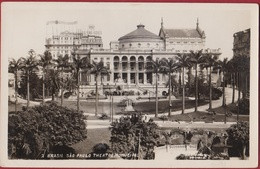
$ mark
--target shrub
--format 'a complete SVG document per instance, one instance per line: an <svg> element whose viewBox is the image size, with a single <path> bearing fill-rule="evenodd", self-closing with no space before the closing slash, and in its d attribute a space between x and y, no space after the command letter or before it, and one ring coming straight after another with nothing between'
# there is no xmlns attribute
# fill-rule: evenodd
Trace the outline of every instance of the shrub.
<svg viewBox="0 0 260 169"><path fill-rule="evenodd" d="M18 114L13 115L9 116L8 131L8 140L9 156L12 158L20 158L31 159L46 158L45 154L55 151L55 148L62 146L69 146L82 140L86 138L86 125L83 119L83 113L75 110L59 106L54 103L49 103L51 104L42 105L29 108L24 110Z"/></svg>
<svg viewBox="0 0 260 169"><path fill-rule="evenodd" d="M164 121L167 121L168 120L168 116L164 115L163 115L158 118Z"/></svg>
<svg viewBox="0 0 260 169"><path fill-rule="evenodd" d="M72 92L68 92L64 93L64 98L69 98L72 94Z"/></svg>
<svg viewBox="0 0 260 169"><path fill-rule="evenodd" d="M206 84L201 84L199 87L199 91L198 89L199 94L199 98L202 99L209 99L209 86ZM223 92L222 91L221 89L216 88L212 86L212 100L216 100L220 98L221 97ZM193 86L190 87L192 88L189 88L187 93L189 93L188 97L189 96L194 96L195 88L194 84Z"/></svg>
<svg viewBox="0 0 260 169"><path fill-rule="evenodd" d="M110 141L112 146L111 148L114 153L117 153L121 155L125 155L124 159L125 158L130 159L136 159L137 155L141 159L153 159L154 157L154 146L156 146L158 141L159 141L159 137L158 126L150 118L149 122L146 122L142 120L142 115L132 114L131 117L127 116L128 117L121 117L119 121L116 121L112 123L111 133L111 137Z"/></svg>
<svg viewBox="0 0 260 169"><path fill-rule="evenodd" d="M183 154L181 154L175 158L178 160L185 160L186 158L187 157Z"/></svg>
<svg viewBox="0 0 260 169"><path fill-rule="evenodd" d="M101 116L100 118L99 116L99 119L104 120L109 118L109 117L106 113L102 113Z"/></svg>
<svg viewBox="0 0 260 169"><path fill-rule="evenodd" d="M168 96L168 92L164 91L162 93L163 96Z"/></svg>
<svg viewBox="0 0 260 169"><path fill-rule="evenodd" d="M240 101L238 105L239 107L239 113L242 114L249 115L250 111L249 110L249 105L250 103L248 98L244 98L241 100Z"/></svg>
<svg viewBox="0 0 260 169"><path fill-rule="evenodd" d="M249 155L249 123L247 122L240 122L237 124L235 124L228 128L226 131L228 135L228 144L232 146L229 151L229 155L232 156L241 156L243 160L245 157L245 155Z"/></svg>
<svg viewBox="0 0 260 169"><path fill-rule="evenodd" d="M105 143L100 143L96 144L95 146L93 146L90 158L88 159L106 159L108 158L110 153L107 151L110 149L108 145Z"/></svg>

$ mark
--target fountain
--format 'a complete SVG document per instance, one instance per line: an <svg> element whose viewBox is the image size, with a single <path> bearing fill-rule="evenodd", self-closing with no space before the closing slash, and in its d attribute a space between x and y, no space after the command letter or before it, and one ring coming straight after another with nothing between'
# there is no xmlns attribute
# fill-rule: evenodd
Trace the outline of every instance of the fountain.
<svg viewBox="0 0 260 169"><path fill-rule="evenodd" d="M133 101L131 99L127 99L126 102L125 112L130 112L135 111L133 107Z"/></svg>

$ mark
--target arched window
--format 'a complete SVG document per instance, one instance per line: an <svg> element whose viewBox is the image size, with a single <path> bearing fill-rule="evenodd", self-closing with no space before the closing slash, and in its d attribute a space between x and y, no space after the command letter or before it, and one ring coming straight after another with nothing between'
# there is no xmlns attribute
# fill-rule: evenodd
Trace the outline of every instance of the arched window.
<svg viewBox="0 0 260 169"><path fill-rule="evenodd" d="M128 69L128 58L125 56L123 56L122 59L122 70L125 71Z"/></svg>
<svg viewBox="0 0 260 169"><path fill-rule="evenodd" d="M141 43L138 43L138 47L140 48L141 47Z"/></svg>
<svg viewBox="0 0 260 169"><path fill-rule="evenodd" d="M143 56L139 56L138 59L138 69L139 71L143 71L144 69L144 57Z"/></svg>
<svg viewBox="0 0 260 169"><path fill-rule="evenodd" d="M118 70L119 68L119 58L120 57L116 56L114 58L114 70Z"/></svg>
<svg viewBox="0 0 260 169"><path fill-rule="evenodd" d="M131 56L130 59L130 69L131 71L135 71L136 69L136 57L135 56Z"/></svg>

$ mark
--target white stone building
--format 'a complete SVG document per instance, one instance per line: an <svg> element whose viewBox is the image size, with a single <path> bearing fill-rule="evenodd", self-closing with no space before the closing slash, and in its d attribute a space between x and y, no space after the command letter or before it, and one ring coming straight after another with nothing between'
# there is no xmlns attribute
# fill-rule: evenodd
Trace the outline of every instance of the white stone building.
<svg viewBox="0 0 260 169"><path fill-rule="evenodd" d="M98 62L102 60L112 73L102 78L102 86L101 83L101 78L98 79L98 84L104 88L116 88L116 86L122 86L124 90L138 90L145 91L143 90L154 92L155 84L155 74L146 71L146 66L152 58L154 60L164 58L175 58L179 54L189 53L192 50L197 51L202 49L206 52L209 52L215 55L221 55L220 49L213 50L205 49L205 43L206 37L204 32L200 29L198 21L194 29L169 29L165 28L162 20L161 24L161 28L159 31L159 36L147 30L144 25L141 24L137 25L137 29L121 37L116 41L110 41L110 49L103 49L103 46L101 36L89 35L82 33L75 34L67 32L61 33L58 39L56 37L47 40L46 48L54 53L54 56L61 52L63 54L70 54L74 43L77 48L77 53L82 57L88 57L93 62ZM80 80L81 80L81 91L87 93L95 89L96 82L93 75L82 72ZM167 75L159 74L158 81L160 93L167 90L166 85L168 79ZM64 46L65 48L65 53L64 52Z"/></svg>

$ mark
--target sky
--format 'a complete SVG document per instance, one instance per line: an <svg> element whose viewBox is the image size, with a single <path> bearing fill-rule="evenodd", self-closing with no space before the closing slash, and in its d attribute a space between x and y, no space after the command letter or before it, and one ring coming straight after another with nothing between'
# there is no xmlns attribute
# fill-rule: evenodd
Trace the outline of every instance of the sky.
<svg viewBox="0 0 260 169"><path fill-rule="evenodd" d="M206 32L206 48L210 48L214 49L221 48L222 52L221 59L225 57L231 58L233 54L232 48L233 46L233 33L244 30L252 27L251 10L252 6L248 5L230 4L187 4L165 3L75 3L58 3L26 2L28 3L16 2L2 3L1 33L2 35L1 44L5 57L12 58L26 57L29 50L34 49L37 54L42 54L45 49L45 38L50 32L50 25L46 26L46 22L55 20L64 21L78 21L78 29L85 29L90 25L95 25L96 30L102 31L102 36L104 48L109 48L109 42L115 40L128 33L136 29L136 26L141 23L144 24L146 29L158 35L161 24L161 18L163 18L165 28L196 28L196 20L199 19L199 27Z"/></svg>

